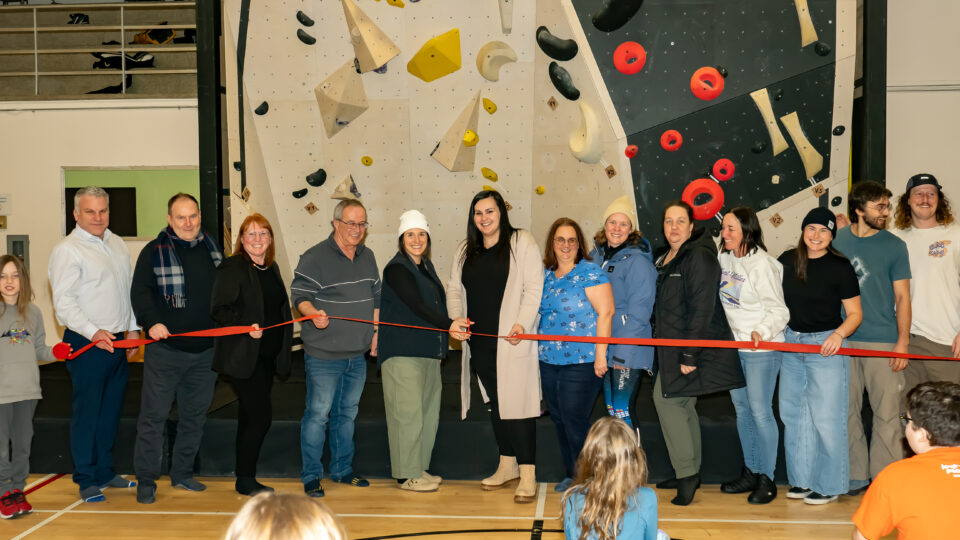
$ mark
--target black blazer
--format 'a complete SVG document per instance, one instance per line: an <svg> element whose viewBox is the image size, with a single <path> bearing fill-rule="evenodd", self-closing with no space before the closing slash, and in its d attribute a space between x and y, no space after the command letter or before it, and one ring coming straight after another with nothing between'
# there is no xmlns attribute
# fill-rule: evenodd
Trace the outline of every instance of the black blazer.
<svg viewBox="0 0 960 540"><path fill-rule="evenodd" d="M214 281L211 302L211 318L220 326L250 325L256 323L264 326L264 309L259 275L261 271L257 269L240 254L227 258L219 267ZM260 340L243 334L215 338L213 370L237 378L247 378L252 375L259 352ZM283 332L281 351L274 361L276 374L282 378L289 376L293 325L286 325L273 331ZM286 287L280 287L283 291L283 320L292 319ZM282 283L278 266L275 261L268 270Z"/></svg>

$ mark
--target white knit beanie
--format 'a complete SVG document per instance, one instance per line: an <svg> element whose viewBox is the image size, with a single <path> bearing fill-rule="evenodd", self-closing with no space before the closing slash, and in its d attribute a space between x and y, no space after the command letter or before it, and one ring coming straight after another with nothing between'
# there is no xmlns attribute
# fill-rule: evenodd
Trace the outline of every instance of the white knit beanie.
<svg viewBox="0 0 960 540"><path fill-rule="evenodd" d="M625 195L616 199L608 206L603 215L603 223L605 224L608 218L612 215L617 213L621 213L627 216L630 220L634 230L637 230L637 217L636 212L632 203L627 195Z"/></svg>
<svg viewBox="0 0 960 540"><path fill-rule="evenodd" d="M398 236L402 236L408 230L417 228L425 231L430 235L430 230L425 216L419 211L414 209L405 211L401 216L398 231Z"/></svg>

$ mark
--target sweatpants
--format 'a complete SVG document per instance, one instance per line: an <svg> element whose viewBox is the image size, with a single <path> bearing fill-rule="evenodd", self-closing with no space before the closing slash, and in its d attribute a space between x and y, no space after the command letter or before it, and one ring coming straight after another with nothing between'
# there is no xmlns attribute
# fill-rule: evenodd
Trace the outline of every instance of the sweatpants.
<svg viewBox="0 0 960 540"><path fill-rule="evenodd" d="M29 458L33 432L33 416L38 402L35 398L9 403L0 404L0 495L18 489L23 491L29 474Z"/></svg>

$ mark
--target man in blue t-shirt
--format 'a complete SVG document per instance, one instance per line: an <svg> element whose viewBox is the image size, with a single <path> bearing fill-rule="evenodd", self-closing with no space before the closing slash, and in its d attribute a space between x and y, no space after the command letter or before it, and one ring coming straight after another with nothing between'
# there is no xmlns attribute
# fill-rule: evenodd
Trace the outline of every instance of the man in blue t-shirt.
<svg viewBox="0 0 960 540"><path fill-rule="evenodd" d="M863 322L849 338L846 346L884 351L907 352L911 319L910 286L911 276L907 248L904 242L885 229L890 212L890 191L877 182L863 181L855 185L848 198L848 210L851 226L839 230L833 245L849 259L858 276L863 310ZM850 461L850 495L860 494L885 466L903 457L899 419L900 401L904 383L903 372L908 360L880 357L850 357L848 437ZM863 394L866 388L873 414L872 435L869 454L861 415Z"/></svg>

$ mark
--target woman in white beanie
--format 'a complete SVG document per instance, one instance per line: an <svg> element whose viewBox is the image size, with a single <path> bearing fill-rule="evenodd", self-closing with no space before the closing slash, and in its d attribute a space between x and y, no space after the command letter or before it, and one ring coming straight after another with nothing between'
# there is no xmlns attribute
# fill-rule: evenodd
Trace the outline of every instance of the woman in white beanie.
<svg viewBox="0 0 960 540"><path fill-rule="evenodd" d="M442 479L427 472L437 432L441 392L440 362L447 355L448 335L444 332L380 325L378 364L381 368L392 472L401 489L417 492L437 491ZM425 216L417 210L408 210L402 214L398 231L398 252L384 268L380 318L387 322L449 330L454 338L462 340L467 337L461 333L471 324L464 318L448 319L444 289L430 259L430 230Z"/></svg>

